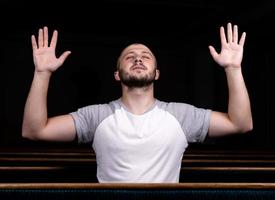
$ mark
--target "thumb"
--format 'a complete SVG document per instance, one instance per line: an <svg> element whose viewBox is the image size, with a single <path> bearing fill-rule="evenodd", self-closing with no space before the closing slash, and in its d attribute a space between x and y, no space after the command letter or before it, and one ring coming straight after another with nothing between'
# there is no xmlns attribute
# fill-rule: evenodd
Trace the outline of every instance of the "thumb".
<svg viewBox="0 0 275 200"><path fill-rule="evenodd" d="M215 58L219 55L218 54L213 46L209 45L210 54L211 54L214 59L217 59Z"/></svg>
<svg viewBox="0 0 275 200"><path fill-rule="evenodd" d="M64 62L66 59L71 53L71 51L67 51L63 53L58 59L61 63L65 63Z"/></svg>

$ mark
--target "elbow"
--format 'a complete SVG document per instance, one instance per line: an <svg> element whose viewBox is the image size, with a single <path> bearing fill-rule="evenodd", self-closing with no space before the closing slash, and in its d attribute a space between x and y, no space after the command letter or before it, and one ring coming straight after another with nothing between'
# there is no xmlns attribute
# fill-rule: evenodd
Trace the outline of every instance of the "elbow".
<svg viewBox="0 0 275 200"><path fill-rule="evenodd" d="M33 140L38 140L38 138L34 136L37 135L36 132L24 127L22 129L22 134L21 134L23 138Z"/></svg>
<svg viewBox="0 0 275 200"><path fill-rule="evenodd" d="M252 131L253 129L253 122L251 119L251 121L243 125L240 130L240 133L248 133Z"/></svg>
<svg viewBox="0 0 275 200"><path fill-rule="evenodd" d="M26 124L24 120L21 128L21 133L22 137L26 139L30 139L31 137L31 131L29 127L31 126L27 125L27 122Z"/></svg>
<svg viewBox="0 0 275 200"><path fill-rule="evenodd" d="M29 131L23 130L22 131L22 137L26 139L29 139L33 140L33 138L30 133Z"/></svg>
<svg viewBox="0 0 275 200"><path fill-rule="evenodd" d="M29 134L30 136L28 129L23 125L21 132L22 137L28 139L29 139Z"/></svg>

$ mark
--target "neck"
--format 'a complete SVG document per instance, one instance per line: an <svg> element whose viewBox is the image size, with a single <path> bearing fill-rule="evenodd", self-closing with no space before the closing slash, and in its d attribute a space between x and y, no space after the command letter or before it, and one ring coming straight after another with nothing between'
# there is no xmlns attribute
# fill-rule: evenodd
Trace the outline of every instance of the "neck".
<svg viewBox="0 0 275 200"><path fill-rule="evenodd" d="M155 102L154 93L153 95L154 90L153 88L153 84L150 84L152 85L146 87L140 88L130 88L124 85L122 85L122 95L121 99L122 103L126 106L128 110L134 114L140 115L144 113L150 109L154 103Z"/></svg>

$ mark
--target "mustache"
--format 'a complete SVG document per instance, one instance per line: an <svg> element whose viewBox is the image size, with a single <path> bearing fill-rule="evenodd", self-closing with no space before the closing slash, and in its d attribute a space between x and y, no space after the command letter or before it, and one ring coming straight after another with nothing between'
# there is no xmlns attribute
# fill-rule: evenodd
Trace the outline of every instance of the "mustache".
<svg viewBox="0 0 275 200"><path fill-rule="evenodd" d="M130 68L131 69L139 68L146 69L148 68L144 65L143 64L143 63L138 64L137 63L133 64Z"/></svg>

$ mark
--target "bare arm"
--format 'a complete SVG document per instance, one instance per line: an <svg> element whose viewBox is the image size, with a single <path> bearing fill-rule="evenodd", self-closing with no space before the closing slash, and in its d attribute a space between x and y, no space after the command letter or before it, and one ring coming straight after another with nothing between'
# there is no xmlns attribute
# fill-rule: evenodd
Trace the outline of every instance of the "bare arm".
<svg viewBox="0 0 275 200"><path fill-rule="evenodd" d="M209 136L221 136L236 133L248 132L253 129L253 124L250 103L249 97L243 77L241 69L241 64L243 53L243 48L245 40L245 34L244 32L238 42L238 28L235 24L232 31L232 27L230 23L228 23L227 28L227 37L226 39L224 28L221 26L220 33L222 49L219 55L212 46L209 46L210 52L213 58L219 65L223 67L226 73L227 80L229 92L228 112L226 113L219 112L213 111L211 115L210 125L209 132Z"/></svg>
<svg viewBox="0 0 275 200"><path fill-rule="evenodd" d="M33 57L35 68L34 75L32 83L25 107L23 120L22 131L22 136L31 139L37 140L62 141L72 141L75 137L76 134L73 120L70 115L64 115L51 118L48 118L47 109L47 95L50 78L52 73L61 66L67 57L71 53L68 51L64 52L58 59L55 55L55 51L57 40L57 31L54 31L51 41L50 45L48 45L48 31L47 27L42 28L44 29L39 29L38 38L38 43L33 35L31 39L33 51Z"/></svg>

